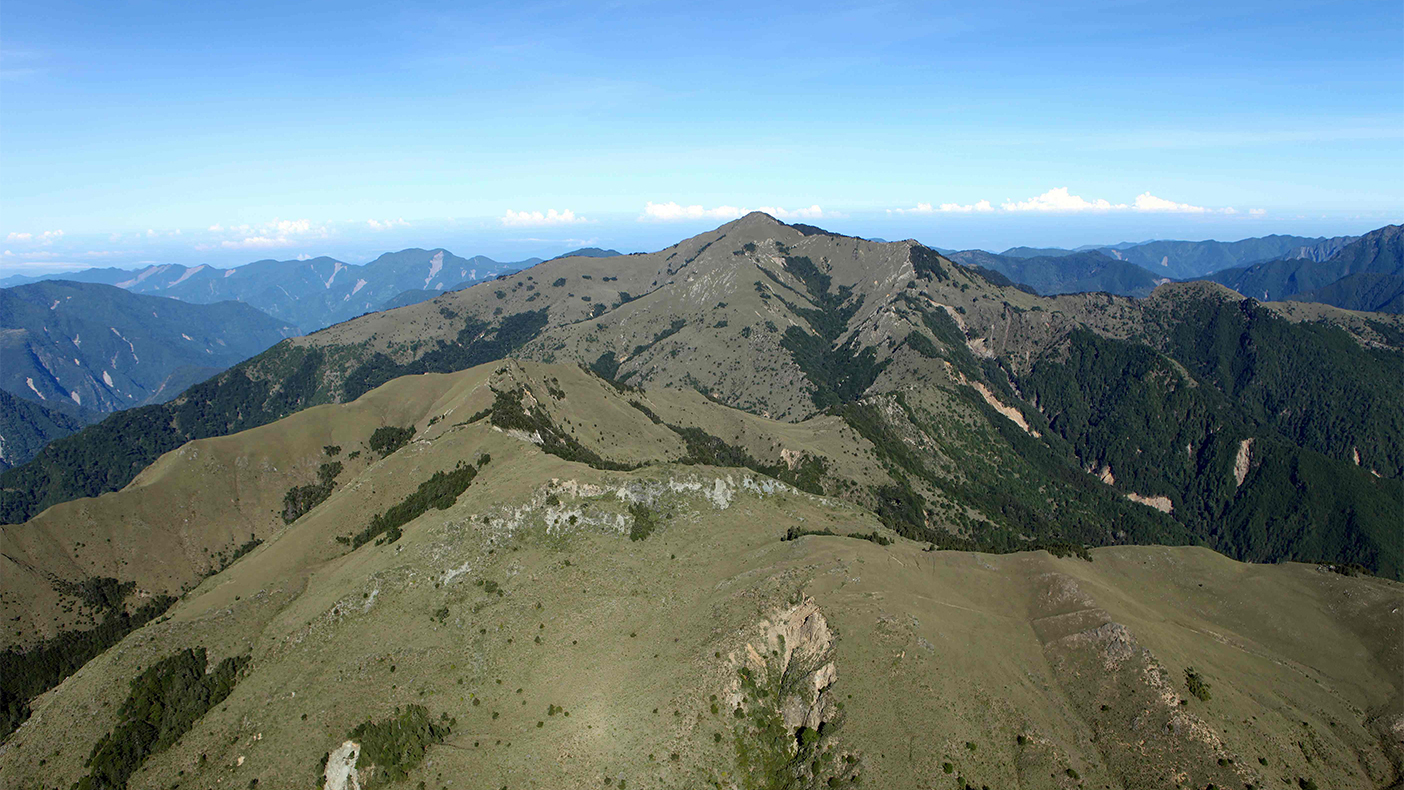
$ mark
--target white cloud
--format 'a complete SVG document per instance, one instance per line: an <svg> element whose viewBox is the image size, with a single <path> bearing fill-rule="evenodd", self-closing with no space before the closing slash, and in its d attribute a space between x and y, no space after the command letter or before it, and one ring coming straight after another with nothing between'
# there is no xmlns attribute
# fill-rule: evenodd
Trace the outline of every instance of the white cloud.
<svg viewBox="0 0 1404 790"><path fill-rule="evenodd" d="M504 226L519 227L574 224L588 222L586 218L576 216L573 211L568 209L560 211L550 209L544 213L537 211L519 211L507 210L500 221Z"/></svg>
<svg viewBox="0 0 1404 790"><path fill-rule="evenodd" d="M1125 204L1114 205L1104 199L1088 201L1079 196L1070 195L1067 187L1051 189L1043 194L1025 201L1015 202L1011 200L1001 204L1001 208L1006 211L1069 212L1118 210L1128 208Z"/></svg>
<svg viewBox="0 0 1404 790"><path fill-rule="evenodd" d="M935 212L931 203L918 203L913 208L904 208L888 209L885 211L889 214L929 214Z"/></svg>
<svg viewBox="0 0 1404 790"><path fill-rule="evenodd" d="M651 201L646 204L643 215L637 218L641 221L658 221L663 222L702 219L716 219L729 220L738 218L747 213L743 209L731 206L720 206L708 209L700 205L682 206L675 202L658 204Z"/></svg>
<svg viewBox="0 0 1404 790"><path fill-rule="evenodd" d="M994 211L993 206L985 199L972 204L943 203L938 206L934 206L930 203L918 203L913 207L909 208L887 209L888 214L917 214L922 215L940 213L981 213Z"/></svg>
<svg viewBox="0 0 1404 790"><path fill-rule="evenodd" d="M10 232L7 236L7 241L20 241L24 242L37 241L42 244L49 244L65 235L63 230L55 230L51 231L45 231L37 235L29 232Z"/></svg>
<svg viewBox="0 0 1404 790"><path fill-rule="evenodd" d="M1232 208L1214 209L1173 201L1155 196L1148 191L1137 196L1131 204L1119 203L1114 204L1105 199L1088 200L1080 196L1070 194L1067 187L1053 188L1039 196L1022 201L1007 201L1001 204L1002 210L1012 212L1039 212L1062 213L1123 211L1134 211L1146 213L1235 214L1236 210Z"/></svg>
<svg viewBox="0 0 1404 790"><path fill-rule="evenodd" d="M821 219L826 216L821 207L816 204L809 207L789 210L779 207L761 207L759 210L779 219ZM833 217L832 211L828 216Z"/></svg>
<svg viewBox="0 0 1404 790"><path fill-rule="evenodd" d="M303 235L311 232L312 228L310 221L306 219L299 220L275 220L271 226L280 236L295 235Z"/></svg>
<svg viewBox="0 0 1404 790"><path fill-rule="evenodd" d="M1248 213L1253 216L1263 216L1267 213L1264 209L1258 208L1249 209Z"/></svg>
<svg viewBox="0 0 1404 790"><path fill-rule="evenodd" d="M1193 213L1207 213L1211 210L1201 207L1172 201L1153 196L1150 192L1145 192L1135 198L1134 210L1146 212ZM1232 213L1232 209L1228 209L1224 213Z"/></svg>
<svg viewBox="0 0 1404 790"><path fill-rule="evenodd" d="M276 219L258 226L244 225L223 226L218 223L211 226L209 231L233 235L237 237L220 242L220 246L227 249L267 249L294 246L307 238L327 238L329 229L324 225L319 226L306 219L292 220L282 220ZM208 249L209 245L197 245L196 250Z"/></svg>
<svg viewBox="0 0 1404 790"><path fill-rule="evenodd" d="M975 203L963 205L954 203L944 203L939 206L939 211L949 213L991 212L995 210L987 200L981 200Z"/></svg>
<svg viewBox="0 0 1404 790"><path fill-rule="evenodd" d="M410 224L401 218L382 221L371 219L366 221L368 226L373 230L377 231L388 230L397 227L406 227Z"/></svg>
<svg viewBox="0 0 1404 790"><path fill-rule="evenodd" d="M225 240L220 245L227 249L265 249L291 246L296 243L292 240L280 237L254 236L238 240Z"/></svg>

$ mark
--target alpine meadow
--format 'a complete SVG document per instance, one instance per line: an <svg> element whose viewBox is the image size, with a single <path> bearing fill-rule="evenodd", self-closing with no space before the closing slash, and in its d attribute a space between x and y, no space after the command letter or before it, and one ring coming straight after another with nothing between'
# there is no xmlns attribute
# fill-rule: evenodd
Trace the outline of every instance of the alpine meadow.
<svg viewBox="0 0 1404 790"><path fill-rule="evenodd" d="M0 41L0 169L0 787L18 790L433 790L599 788L610 790L1404 790L1404 193L1397 166L1404 148L1404 10L1395 3L964 4L266 4L227 6L13 2Z"/></svg>

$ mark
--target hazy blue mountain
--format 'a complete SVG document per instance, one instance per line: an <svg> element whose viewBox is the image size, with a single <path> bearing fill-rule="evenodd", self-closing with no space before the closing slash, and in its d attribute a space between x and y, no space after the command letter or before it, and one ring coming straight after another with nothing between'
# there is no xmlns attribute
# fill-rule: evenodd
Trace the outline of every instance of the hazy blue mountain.
<svg viewBox="0 0 1404 790"><path fill-rule="evenodd" d="M1072 254L1077 251L1060 248L1037 248L1021 246L1008 249L998 254L1005 257L1022 258L1047 257L1059 257Z"/></svg>
<svg viewBox="0 0 1404 790"><path fill-rule="evenodd" d="M1327 286L1286 297L1288 301L1320 302L1347 309L1400 314L1404 312L1404 275L1361 272L1348 275Z"/></svg>
<svg viewBox="0 0 1404 790"><path fill-rule="evenodd" d="M1143 245L1148 244L1156 240L1147 240L1139 242L1123 242L1111 245L1102 245L1092 244L1079 246L1073 249L1074 252L1082 252L1099 249L1104 250L1122 250Z"/></svg>
<svg viewBox="0 0 1404 790"><path fill-rule="evenodd" d="M1164 279L1139 266L1112 258L1099 251L1073 253L1065 251L1061 255L1029 257L998 255L980 250L951 253L951 259L963 264L995 271L1017 284L1027 286L1042 295L1089 292L1106 292L1130 296L1147 296Z"/></svg>
<svg viewBox="0 0 1404 790"><path fill-rule="evenodd" d="M31 459L49 442L75 432L102 415L98 412L86 410L69 403L68 408L60 409L23 399L0 389L0 469L7 469L24 463Z"/></svg>
<svg viewBox="0 0 1404 790"><path fill-rule="evenodd" d="M1397 276L1404 275L1404 243L1400 225L1391 225L1371 232L1344 246L1329 260L1319 261L1307 257L1278 259L1247 266L1215 272L1206 278L1225 285L1245 295L1264 301L1278 301L1302 294L1320 294L1325 291L1325 298L1299 299L1303 301L1326 301L1336 299L1355 304L1359 300L1389 302L1390 280L1356 280L1331 290L1324 290L1350 275L1363 274Z"/></svg>
<svg viewBox="0 0 1404 790"><path fill-rule="evenodd" d="M1163 277L1175 279L1196 279L1220 270L1281 258L1302 258L1314 260L1325 260L1356 237L1314 238L1278 235L1264 237L1244 239L1237 242L1160 240L1131 245L1116 245L1100 248L1112 257L1136 264Z"/></svg>
<svg viewBox="0 0 1404 790"><path fill-rule="evenodd" d="M50 405L69 403L102 413L168 400L190 385L243 360L296 333L293 327L242 303L229 301L202 306L173 299L135 294L111 285L62 281L47 281L0 290L0 388L26 399Z"/></svg>
<svg viewBox="0 0 1404 790"><path fill-rule="evenodd" d="M50 280L65 280L75 282L96 283L113 285L132 278L135 273L142 270L130 270L111 267L105 268L92 268L84 270L34 276L24 275L13 275L0 280L0 289Z"/></svg>
<svg viewBox="0 0 1404 790"><path fill-rule="evenodd" d="M191 267L175 264L155 265L138 270L99 269L33 278L15 276L0 282L12 285L59 279L76 282L98 282L123 288L135 293L159 295L202 304L231 300L245 302L267 314L294 325L302 335L377 309L406 291L442 292L466 286L540 262L539 257L507 264L479 255L465 260L443 249L428 250L413 248L385 254L365 265L348 264L330 257L280 261L268 259L225 270L206 265Z"/></svg>

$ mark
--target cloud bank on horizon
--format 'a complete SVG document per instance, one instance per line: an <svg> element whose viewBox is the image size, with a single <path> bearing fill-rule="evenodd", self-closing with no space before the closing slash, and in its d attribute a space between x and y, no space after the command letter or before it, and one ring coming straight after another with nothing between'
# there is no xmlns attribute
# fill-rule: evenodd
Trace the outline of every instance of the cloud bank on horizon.
<svg viewBox="0 0 1404 790"><path fill-rule="evenodd" d="M1325 224L1314 231L1300 224L1310 218L1253 208L1211 207L1164 198L1148 190L1122 202L1076 194L1068 187L1054 187L1030 198L969 202L919 202L911 207L835 209L817 203L793 208L761 204L752 209L742 205L645 201L642 211L629 213L587 210L588 216L572 208L508 209L496 216L436 220L376 219L337 220L275 219L259 223L212 223L200 228L134 231L106 234L73 234L61 229L18 229L5 232L6 247L0 251L0 274L40 274L92 267L158 263L209 264L219 267L246 263L255 256L300 259L326 255L352 261L366 261L385 251L410 247L448 247L505 260L552 256L584 245L652 250L677 241L681 236L737 219L756 209L785 222L822 223L828 228L853 235L916 238L947 247L1001 249L1013 246L1074 246L1151 238L1209 238L1194 228L1213 227L1217 238L1236 239L1282 232L1303 235L1339 235L1341 219L1318 218ZM1354 217L1346 232L1359 233L1399 219L1392 216ZM1081 232L1071 219L1121 223ZM569 231L588 226L589 240ZM1039 224L1040 218L1057 220L1056 225Z"/></svg>
<svg viewBox="0 0 1404 790"><path fill-rule="evenodd" d="M1139 195L1130 203L1113 203L1105 199L1088 200L1078 195L1071 194L1068 187L1057 187L1023 201L1008 200L1000 204L999 210L1007 212L1069 213L1131 211L1146 213L1207 214L1216 213L1230 215L1239 213L1234 207L1210 208L1160 198L1147 191ZM997 210L988 200L981 200L972 204L944 203L937 205L930 203L918 203L915 207L888 209L890 214L989 213ZM1249 215L1262 216L1267 212L1262 209L1249 209Z"/></svg>
<svg viewBox="0 0 1404 790"><path fill-rule="evenodd" d="M642 222L668 222L709 220L730 221L750 213L752 209L723 205L708 209L700 205L683 206L675 202L657 203L649 201L637 219ZM826 213L817 203L808 207L793 209L771 206L762 206L756 209L782 220L816 220L841 216L831 211Z"/></svg>

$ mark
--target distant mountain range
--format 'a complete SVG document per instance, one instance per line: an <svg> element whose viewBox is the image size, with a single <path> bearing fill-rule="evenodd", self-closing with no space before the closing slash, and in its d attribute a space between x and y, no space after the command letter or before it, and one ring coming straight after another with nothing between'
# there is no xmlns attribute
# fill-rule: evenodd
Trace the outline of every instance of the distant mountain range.
<svg viewBox="0 0 1404 790"><path fill-rule="evenodd" d="M1147 296L1159 283L1200 279L1215 281L1262 301L1292 300L1323 303L1354 310L1398 313L1404 310L1404 272L1398 226L1388 226L1361 237L1312 238L1289 236L1273 236L1230 242L1155 241L1069 249L1014 247L997 254L981 250L945 253L954 260L1002 275L1043 295L1088 292L1104 292L1126 296ZM1236 261L1228 267L1203 271L1207 266Z"/></svg>
<svg viewBox="0 0 1404 790"><path fill-rule="evenodd" d="M104 370L101 360L89 359L83 372L83 354L69 355L65 343L46 340L44 311L31 307L23 342L9 329L3 348L10 359L0 385L21 398L59 406L61 418L11 417L9 423L45 426L32 435L51 439L88 422L103 412L169 399L187 387L259 351L289 333L302 334L366 313L408 306L540 263L539 257L505 264L480 255L465 260L442 249L412 249L386 254L361 267L324 257L301 261L261 261L224 271L207 266L153 266L138 270L98 269L41 278L16 277L0 280L0 285L28 287L60 278L106 284L131 293L158 294L187 302L208 303L221 298L242 301L294 326L283 329L277 320L246 336L248 340L212 362L206 358L165 362L143 370L139 381L122 379L120 348ZM1399 226L1391 226L1360 237L1321 238L1274 236L1230 242L1147 241L1070 249L1015 247L998 254L982 250L939 251L993 282L1045 296L1090 292L1145 297L1176 272L1195 271L1209 265L1281 252L1279 257L1211 272L1203 277L1264 301L1290 300L1323 303L1354 310L1404 313L1404 269L1401 265ZM68 314L89 317L113 311L113 290L64 291ZM207 331L179 331L175 324L137 329L138 322L122 330L127 335L173 338ZM616 250L587 246L555 258L609 259L622 255ZM10 428L8 456L12 465L22 444ZM828 233L808 226L795 226L805 233ZM207 326L208 318L192 317L195 327ZM20 301L47 299L36 291ZM182 340L171 348L182 349L190 342ZM121 342L111 333L107 345ZM245 313L243 322L260 323Z"/></svg>
<svg viewBox="0 0 1404 790"><path fill-rule="evenodd" d="M504 263L482 256L463 259L443 249L411 249L384 254L366 265L349 264L329 257L281 261L263 260L225 270L206 265L188 267L178 264L155 265L136 270L109 268L34 277L13 276L0 281L1 288L54 279L111 285L136 293L159 295L202 304L231 300L244 302L297 328L298 334L305 334L368 312L409 304L542 262L540 258Z"/></svg>
<svg viewBox="0 0 1404 790"><path fill-rule="evenodd" d="M1226 285L1243 294L1265 301L1291 300L1321 302L1344 308L1369 311L1401 312L1401 295L1404 291L1404 238L1400 237L1404 226L1392 225L1371 232L1344 246L1329 258L1318 260L1307 257L1290 257L1217 272L1206 278Z"/></svg>
<svg viewBox="0 0 1404 790"><path fill-rule="evenodd" d="M297 334L295 328L240 302L192 304L175 299L135 294L116 286L56 280L0 289L0 388L25 399L49 405L67 403L97 412L109 412L169 400L193 384Z"/></svg>
<svg viewBox="0 0 1404 790"><path fill-rule="evenodd" d="M1147 296L1159 284L1167 281L1142 267L1110 257L1100 251L1073 252L1061 250L1052 255L1024 256L1024 252L1048 252L1029 248L1017 248L998 255L980 250L972 250L950 253L949 258L965 265L979 267L997 272L1015 283L1028 286L1041 295L1050 295L1087 292L1106 292L1128 296Z"/></svg>
<svg viewBox="0 0 1404 790"><path fill-rule="evenodd" d="M1348 236L1315 238L1280 235L1271 235L1232 242L1155 240L1104 245L1087 245L1074 249L1015 247L998 254L1008 258L1048 258L1068 256L1076 252L1100 251L1110 257L1143 267L1158 277L1180 280L1197 279L1223 269L1238 267L1275 259L1302 259L1321 261L1328 259L1358 237Z"/></svg>

